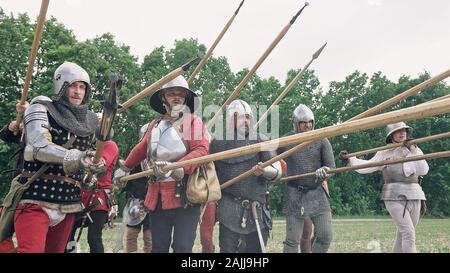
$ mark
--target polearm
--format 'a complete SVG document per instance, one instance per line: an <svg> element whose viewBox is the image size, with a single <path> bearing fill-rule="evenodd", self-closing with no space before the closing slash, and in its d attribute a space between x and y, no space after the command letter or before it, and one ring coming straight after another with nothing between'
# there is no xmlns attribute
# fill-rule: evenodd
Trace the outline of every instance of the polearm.
<svg viewBox="0 0 450 273"><path fill-rule="evenodd" d="M203 58L197 66L190 76L187 81L189 85L192 83L196 76L200 71L206 63L206 62L211 55L218 43L219 43L226 32L231 25L239 11L243 4L245 0L242 0L239 6L236 10L233 15L229 20L216 39L213 44L208 50Z"/></svg>
<svg viewBox="0 0 450 273"><path fill-rule="evenodd" d="M258 121L254 126L255 129L264 121L271 112L272 109L282 100L293 87L301 78L304 73L314 60L318 58L327 43L325 43L322 47L313 54L312 58L307 64L294 78L282 92L272 104L263 114Z"/></svg>
<svg viewBox="0 0 450 273"><path fill-rule="evenodd" d="M39 46L46 15L49 3L49 0L42 0L40 10L38 21L36 27L34 39L33 38L31 53L29 59L24 86L21 96L20 105L24 105L26 101L28 96L28 92L31 82L34 64ZM16 128L18 128L22 120L22 115L18 113L16 119Z"/></svg>
<svg viewBox="0 0 450 273"><path fill-rule="evenodd" d="M241 90L248 82L255 72L285 35L296 20L300 14L301 14L305 7L309 5L308 1L301 9L290 21L277 36L274 40L256 63L241 81L232 93L215 114L208 122L206 127L209 129L213 126L215 121L223 112L226 107L237 97Z"/></svg>
<svg viewBox="0 0 450 273"><path fill-rule="evenodd" d="M349 153L343 156L343 158L349 158L355 156L360 156L369 154L384 150L391 149L403 146L406 144L402 143L396 143L394 144L390 144L383 146L352 153ZM411 145L426 142L435 140L443 138L450 137L450 132L445 132L447 133L443 133L430 136L417 139L414 139L406 142Z"/></svg>
<svg viewBox="0 0 450 273"><path fill-rule="evenodd" d="M450 94L440 97L434 99L427 102L434 102L442 99L449 98L450 98Z"/></svg>
<svg viewBox="0 0 450 273"><path fill-rule="evenodd" d="M122 104L117 113L121 113L141 99L154 93L158 90L165 84L182 74L186 71L193 65L201 60L203 56L199 54L196 58L192 60L178 68L169 73L159 80L146 88Z"/></svg>
<svg viewBox="0 0 450 273"><path fill-rule="evenodd" d="M326 173L330 174L341 173L354 170L367 168L376 167L387 165L402 163L414 161L434 159L446 157L450 157L450 149L449 151L445 151L433 153L422 155L408 157L396 159L387 160L376 162L367 163L353 166L339 168L331 169ZM291 176L280 179L280 182L288 182L292 180L296 180L302 178L316 176L315 171L310 173L306 173L298 175Z"/></svg>
<svg viewBox="0 0 450 273"><path fill-rule="evenodd" d="M117 92L122 88L123 81L122 77L117 75L111 75L109 78L110 88L109 92L105 94L103 106L103 110L102 117L100 124L95 134L96 136L96 151L93 160L93 164L99 164L102 154L104 148L105 142L111 139L111 132L113 123L119 106ZM87 208L85 210L86 217L83 218L76 242L78 242L81 236L87 218L88 216L92 223L92 220L89 215L89 211L96 207L98 204L93 203L96 196L96 190L90 194ZM85 182L89 182L92 180L93 174L89 172ZM101 204L101 200L97 198L100 202Z"/></svg>
<svg viewBox="0 0 450 273"><path fill-rule="evenodd" d="M355 121L362 118L368 117L391 106L420 91L425 89L450 76L450 69L415 86L407 90L400 94L395 96L376 106L348 120L347 122ZM307 142L298 144L298 145L261 164L261 167L264 168L299 151L305 147L313 143L313 141L307 141ZM221 187L223 189L232 185L250 176L254 173L251 169L242 174L222 184Z"/></svg>
<svg viewBox="0 0 450 273"><path fill-rule="evenodd" d="M369 129L381 127L396 122L413 120L442 114L450 112L450 97L433 103L425 103L415 106L373 116L340 124L322 128L307 132L297 134L242 147L229 150L204 156L180 162L176 162L166 166L162 167L162 171L164 172L193 165L202 164L212 161L221 160L264 151L273 150L279 147L283 147L304 142L310 143L325 138L332 137ZM147 176L152 173L150 171L138 173L143 177Z"/></svg>

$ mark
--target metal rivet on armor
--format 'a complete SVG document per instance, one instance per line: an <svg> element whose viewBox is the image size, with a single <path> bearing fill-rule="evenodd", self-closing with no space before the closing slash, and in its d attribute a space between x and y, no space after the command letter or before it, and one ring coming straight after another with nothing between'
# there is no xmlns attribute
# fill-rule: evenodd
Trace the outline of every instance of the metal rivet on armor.
<svg viewBox="0 0 450 273"><path fill-rule="evenodd" d="M45 197L47 195L44 193L43 192L42 197Z"/></svg>
<svg viewBox="0 0 450 273"><path fill-rule="evenodd" d="M56 140L58 140L58 137L56 136L53 138Z"/></svg>
<svg viewBox="0 0 450 273"><path fill-rule="evenodd" d="M80 145L79 147L77 144L76 149L80 149Z"/></svg>
<svg viewBox="0 0 450 273"><path fill-rule="evenodd" d="M60 164L59 169L63 169L62 164L61 166Z"/></svg>
<svg viewBox="0 0 450 273"><path fill-rule="evenodd" d="M59 188L59 191L62 192L64 190L61 188Z"/></svg>
<svg viewBox="0 0 450 273"><path fill-rule="evenodd" d="M58 196L58 199L61 199L61 196Z"/></svg>
<svg viewBox="0 0 450 273"><path fill-rule="evenodd" d="M73 192L74 192L74 189L70 190Z"/></svg>
<svg viewBox="0 0 450 273"><path fill-rule="evenodd" d="M34 185L34 189L35 187L37 190L38 186L39 185Z"/></svg>
<svg viewBox="0 0 450 273"><path fill-rule="evenodd" d="M81 141L84 143L86 143L86 140Z"/></svg>
<svg viewBox="0 0 450 273"><path fill-rule="evenodd" d="M54 191L55 189L55 187L52 187L51 190Z"/></svg>
<svg viewBox="0 0 450 273"><path fill-rule="evenodd" d="M50 195L51 198L54 198L54 195Z"/></svg>
<svg viewBox="0 0 450 273"><path fill-rule="evenodd" d="M51 182L55 183L58 181L54 180Z"/></svg>
<svg viewBox="0 0 450 273"><path fill-rule="evenodd" d="M68 189L65 191L68 193L71 191Z"/></svg>
<svg viewBox="0 0 450 273"><path fill-rule="evenodd" d="M44 179L44 182L48 182L48 180L46 179Z"/></svg>
<svg viewBox="0 0 450 273"><path fill-rule="evenodd" d="M33 196L34 194L36 197L37 193L38 192L33 192Z"/></svg>
<svg viewBox="0 0 450 273"><path fill-rule="evenodd" d="M62 140L64 141L68 138L65 137L63 137Z"/></svg>
<svg viewBox="0 0 450 273"><path fill-rule="evenodd" d="M60 181L60 184L63 185L65 183L62 181Z"/></svg>
<svg viewBox="0 0 450 273"><path fill-rule="evenodd" d="M68 197L66 195L65 200L68 200Z"/></svg>
<svg viewBox="0 0 450 273"><path fill-rule="evenodd" d="M61 173L57 173L57 176L61 176Z"/></svg>
<svg viewBox="0 0 450 273"><path fill-rule="evenodd" d="M34 167L37 167L37 163L34 163Z"/></svg>
<svg viewBox="0 0 450 273"><path fill-rule="evenodd" d="M47 186L43 186L43 189L46 190L47 188Z"/></svg>

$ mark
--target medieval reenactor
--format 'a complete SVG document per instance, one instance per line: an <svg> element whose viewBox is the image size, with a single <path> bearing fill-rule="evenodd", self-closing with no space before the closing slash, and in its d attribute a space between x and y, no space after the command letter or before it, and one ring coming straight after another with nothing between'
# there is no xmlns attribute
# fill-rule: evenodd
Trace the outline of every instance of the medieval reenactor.
<svg viewBox="0 0 450 273"><path fill-rule="evenodd" d="M141 142L135 146L125 161L121 164L121 168L115 172L115 179L122 177L141 162L146 159L150 162L153 172L145 201L145 206L152 214L152 221L151 226L153 237L152 253L168 253L173 238L173 252L192 252L200 210L199 205L189 204L186 195L186 182L190 173L191 175L198 165L180 168L165 173L160 170L172 162L179 162L207 155L209 148L208 134L201 118L192 113L198 105L195 93L189 89L187 82L181 75L167 83L150 97L150 106L161 115L151 122L145 135Z"/></svg>
<svg viewBox="0 0 450 273"><path fill-rule="evenodd" d="M129 253L138 252L138 237L141 231L143 232L143 253L151 253L152 249L151 217L151 215L144 206L145 197L148 189L147 177L146 177L128 181L123 189L127 194L127 202L124 211L124 219L127 219L126 223L125 240L125 252ZM132 170L131 174L140 172L149 169L148 161L145 159L140 165ZM141 141L148 129L148 124L141 127L139 134Z"/></svg>
<svg viewBox="0 0 450 273"><path fill-rule="evenodd" d="M314 242L312 248L312 252L327 252L332 239L331 213L329 197L323 186L323 182L328 176L327 172L330 168L334 168L335 164L332 147L328 139L323 139L310 145L286 158L288 172L288 176L296 175L315 171L316 176L289 181L284 189L283 210L287 217L286 226L286 238L284 242L284 253L299 253L299 248L300 240L303 230L304 218L309 217L313 223L314 227ZM313 112L305 105L301 104L293 111L293 125L294 131L288 134L295 134L310 131L314 129L315 118ZM281 153L293 147L285 147L280 149Z"/></svg>
<svg viewBox="0 0 450 273"><path fill-rule="evenodd" d="M397 227L397 231L396 240L393 248L393 252L400 253L412 253L417 252L415 242L415 228L419 221L421 214L421 209L425 209L424 203L425 199L425 195L419 183L420 177L428 173L429 167L425 160L407 162L356 170L358 173L365 174L377 171L382 171L385 182L381 194L381 198L384 202L387 209L394 221ZM405 143L405 146L394 148L377 152L370 160L363 160L351 156L348 160L348 166L355 166L366 163L423 155L422 150L415 145L408 145L406 141L412 139L412 128L402 122L387 125L386 130L386 143ZM340 155L342 159L347 152L343 150Z"/></svg>
<svg viewBox="0 0 450 273"><path fill-rule="evenodd" d="M264 252L271 226L271 216L265 205L266 201L267 181L275 181L282 177L281 165L279 162L262 169L258 164L268 160L277 154L273 151L266 151L223 160L214 161L218 178L221 184L237 176L247 170L253 169L255 174L236 184L222 190L222 198L218 201L217 214L219 225L219 244L221 253L234 253L238 252L253 253L259 253ZM211 143L211 154L258 143L268 139L266 137L253 131L253 121L254 117L251 108L245 101L235 100L227 107L227 136L225 140L214 139Z"/></svg>
<svg viewBox="0 0 450 273"><path fill-rule="evenodd" d="M74 222L74 214L82 210L81 197L79 186L83 181L86 171L96 174L105 172L105 165L103 161L97 164L92 161L92 152L87 150L90 146L98 122L96 114L88 110L88 105L91 89L89 76L86 71L75 63L65 62L55 70L53 81L54 93L52 99L40 97L33 99L24 116L25 131L24 170L17 179L20 184L30 184L24 192L14 214L14 226L18 244L18 252L64 252L65 246Z"/></svg>

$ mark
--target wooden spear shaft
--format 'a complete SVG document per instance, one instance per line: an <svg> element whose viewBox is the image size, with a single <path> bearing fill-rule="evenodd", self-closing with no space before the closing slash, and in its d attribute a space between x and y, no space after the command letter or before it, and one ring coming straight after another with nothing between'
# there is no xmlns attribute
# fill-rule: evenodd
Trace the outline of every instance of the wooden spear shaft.
<svg viewBox="0 0 450 273"><path fill-rule="evenodd" d="M39 46L46 15L48 8L49 4L49 0L42 0L40 10L38 21L36 25L35 35L33 40L32 45L31 53L29 59L24 86L21 96L20 105L24 105L26 101L28 96L28 92L31 82L32 75L33 73L33 69L37 53ZM16 127L18 128L20 123L22 120L22 115L18 113L16 119Z"/></svg>
<svg viewBox="0 0 450 273"><path fill-rule="evenodd" d="M389 124L402 121L407 121L446 113L450 112L450 98L431 103L427 103L378 115L348 122L311 131L284 137L255 144L225 151L200 157L180 162L173 163L162 168L163 173L164 172L193 165L202 164L212 161L226 159L269 150L273 150L277 148L296 144L304 142L313 142L325 138L332 137L379 127ZM149 175L142 172L143 176Z"/></svg>
<svg viewBox="0 0 450 273"><path fill-rule="evenodd" d="M122 104L120 109L118 109L118 113L121 113L141 99L145 97L154 94L158 90L165 84L182 74L186 71L194 64L200 60L203 56L198 56L198 57L184 65L174 70L143 90L138 93L134 96Z"/></svg>
<svg viewBox="0 0 450 273"><path fill-rule="evenodd" d="M392 98L352 118L347 121L348 122L354 121L362 118L370 116L376 113L373 109L377 109L377 111L381 111L392 105L393 105L410 96L417 93L422 90L427 88L450 76L450 69L415 86ZM261 167L266 167L299 151L305 147L313 143L313 141L307 141L307 142L298 144L298 145L265 162L261 163ZM253 174L253 170L248 170L240 175L222 184L221 187L223 189L232 185L240 181ZM421 105L425 105L425 103Z"/></svg>
<svg viewBox="0 0 450 273"><path fill-rule="evenodd" d="M446 157L450 157L450 151L444 151L422 155L402 158L369 163L352 166L339 168L331 169L326 173L330 174L341 173L355 170L381 166L401 163L414 161L434 159ZM280 179L280 182L286 182L302 178L316 176L315 172L312 172L303 174L291 176Z"/></svg>
<svg viewBox="0 0 450 273"><path fill-rule="evenodd" d="M259 126L267 117L271 112L273 108L276 105L282 100L293 87L300 79L303 75L304 73L314 60L317 59L320 54L326 45L328 43L325 43L318 51L314 53L312 58L307 64L294 78L282 92L267 110L263 114L258 121L254 126L255 129L259 127Z"/></svg>
<svg viewBox="0 0 450 273"><path fill-rule="evenodd" d="M207 128L210 129L214 124L216 120L223 112L226 107L237 97L241 90L248 82L255 72L285 35L306 6L309 6L307 1L302 8L291 20L282 30L273 41L256 63L241 81L232 93L215 114L209 121L207 124Z"/></svg>
<svg viewBox="0 0 450 273"><path fill-rule="evenodd" d="M201 70L204 66L219 42L220 42L222 38L229 28L234 20L245 0L242 0L239 6L233 15L229 20L216 39L211 47L210 47L201 61L197 66L190 76L187 81L189 86L192 83L196 76Z"/></svg>
<svg viewBox="0 0 450 273"><path fill-rule="evenodd" d="M347 154L342 157L347 158L349 158L355 156L357 156L356 157L373 153L380 151L399 147L404 146L404 144L402 143L396 143L394 144L390 144L383 146L352 153ZM450 137L450 132L445 132L447 133L443 133L426 137L421 138L408 141L408 144L416 144L435 140L443 138Z"/></svg>

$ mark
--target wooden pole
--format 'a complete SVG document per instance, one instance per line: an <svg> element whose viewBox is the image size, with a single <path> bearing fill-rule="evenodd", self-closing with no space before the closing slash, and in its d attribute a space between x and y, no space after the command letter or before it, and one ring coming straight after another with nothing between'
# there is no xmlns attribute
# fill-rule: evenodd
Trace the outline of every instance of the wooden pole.
<svg viewBox="0 0 450 273"><path fill-rule="evenodd" d="M347 122L353 121L370 116L377 112L372 109L376 109L377 111L381 111L403 100L408 97L421 91L450 76L450 69L417 85L390 99L360 114L348 120ZM307 142L298 144L298 145L263 163L260 166L264 168L299 151L305 147L313 143L311 140ZM227 187L239 182L249 176L254 174L252 170L248 170L240 175L222 184L223 188Z"/></svg>
<svg viewBox="0 0 450 273"><path fill-rule="evenodd" d="M219 43L226 32L231 25L239 11L243 4L245 0L242 0L239 6L233 15L229 20L216 39L213 44L208 50L203 58L197 66L190 76L187 81L189 86L192 83L196 76L204 66L206 62L211 55L218 43Z"/></svg>
<svg viewBox="0 0 450 273"><path fill-rule="evenodd" d="M347 154L342 157L347 158L349 158L355 156L357 156L356 157L373 153L384 150L391 149L399 147L404 146L404 143L396 143L394 144L390 144L383 146L352 153ZM445 132L447 133L443 133L439 134L412 140L408 141L408 144L416 144L431 141L438 139L449 137L450 137L450 132Z"/></svg>
<svg viewBox="0 0 450 273"><path fill-rule="evenodd" d="M33 69L42 34L43 28L45 21L45 19L49 4L49 0L42 0L37 24L36 25L35 35L33 40L32 45L31 51L28 64L24 86L21 96L20 105L24 105L26 101L28 96L28 92L31 82L33 71ZM16 119L16 126L18 129L22 119L22 114L18 113Z"/></svg>
<svg viewBox="0 0 450 273"><path fill-rule="evenodd" d="M248 82L253 75L259 67L264 61L285 35L306 6L309 6L307 1L302 8L291 20L282 30L272 42L263 54L256 63L241 81L235 89L207 124L207 128L210 129L214 124L217 118L222 114L224 110L239 94L241 90Z"/></svg>
<svg viewBox="0 0 450 273"><path fill-rule="evenodd" d="M431 103L427 103L378 115L348 122L332 126L322 128L307 132L297 134L246 146L196 158L180 162L176 162L163 167L161 171L166 172L177 168L206 163L212 161L226 159L259 152L264 151L273 150L277 148L296 144L304 142L313 142L325 138L332 137L369 129L376 128L397 122L418 119L450 112L450 98ZM144 174L142 176L148 176Z"/></svg>
<svg viewBox="0 0 450 273"><path fill-rule="evenodd" d="M402 163L406 162L424 160L448 157L450 156L450 151L444 151L422 155L402 158L396 159L386 160L377 162L373 162L369 163L346 167L331 169L326 173L330 174L341 173L354 170L382 166L386 165ZM280 182L287 182L298 179L302 178L316 176L315 172L309 172L311 173L306 173L298 175L291 176L280 179Z"/></svg>
<svg viewBox="0 0 450 273"><path fill-rule="evenodd" d="M314 53L312 58L307 64L294 78L282 92L267 110L263 114L258 121L254 126L255 129L259 127L259 126L267 117L271 112L274 106L278 104L287 94L300 79L304 73L314 60L317 59L320 54L326 45L328 43L325 43L321 48Z"/></svg>

